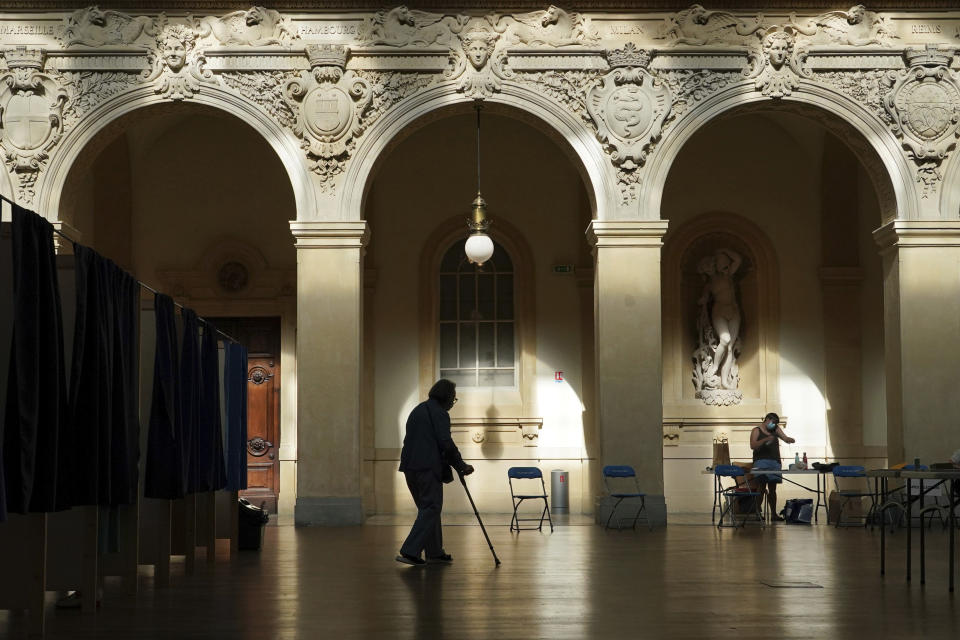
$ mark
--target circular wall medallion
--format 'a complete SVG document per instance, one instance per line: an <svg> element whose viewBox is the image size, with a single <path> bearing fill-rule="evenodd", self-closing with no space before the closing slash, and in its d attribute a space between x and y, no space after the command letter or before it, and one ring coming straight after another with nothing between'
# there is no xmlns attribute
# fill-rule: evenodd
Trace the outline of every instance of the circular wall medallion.
<svg viewBox="0 0 960 640"><path fill-rule="evenodd" d="M223 290L232 293L236 293L244 289L248 285L249 279L249 274L246 266L240 262L234 261L229 261L222 265L218 272L218 283Z"/></svg>
<svg viewBox="0 0 960 640"><path fill-rule="evenodd" d="M305 119L313 133L318 136L334 138L338 138L350 124L351 118L352 101L345 91L337 87L319 87L312 90L305 98L303 104Z"/></svg>
<svg viewBox="0 0 960 640"><path fill-rule="evenodd" d="M617 89L610 94L606 101L605 116L606 124L614 134L625 140L637 138L644 134L649 128L654 115L651 99L641 87L630 85L626 85Z"/></svg>

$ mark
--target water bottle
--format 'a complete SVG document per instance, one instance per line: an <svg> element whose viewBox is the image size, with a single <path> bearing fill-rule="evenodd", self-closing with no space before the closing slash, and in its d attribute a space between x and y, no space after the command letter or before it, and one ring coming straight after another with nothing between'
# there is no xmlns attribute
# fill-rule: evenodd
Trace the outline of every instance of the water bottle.
<svg viewBox="0 0 960 640"><path fill-rule="evenodd" d="M803 468L806 469L808 468L808 464L807 453L805 452L804 451L802 460Z"/></svg>
<svg viewBox="0 0 960 640"><path fill-rule="evenodd" d="M799 467L800 461L799 452L795 452L795 460L794 462L797 467Z"/></svg>

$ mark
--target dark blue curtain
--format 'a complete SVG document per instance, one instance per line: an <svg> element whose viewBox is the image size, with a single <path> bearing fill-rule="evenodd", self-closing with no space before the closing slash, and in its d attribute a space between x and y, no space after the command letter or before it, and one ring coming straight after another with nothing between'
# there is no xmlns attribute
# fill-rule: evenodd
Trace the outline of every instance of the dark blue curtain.
<svg viewBox="0 0 960 640"><path fill-rule="evenodd" d="M61 468L72 470L61 475L60 506L129 504L135 500L138 480L137 464L139 455L138 378L139 368L138 329L139 285L133 277L90 248L75 243L76 309L70 395L71 415L70 422L71 446L61 449Z"/></svg>
<svg viewBox="0 0 960 640"><path fill-rule="evenodd" d="M52 225L38 215L13 204L12 211L13 334L9 360L2 446L3 471L7 510L18 513L54 511L57 507L58 446L66 423L67 407L63 329Z"/></svg>
<svg viewBox="0 0 960 640"><path fill-rule="evenodd" d="M110 262L111 278L115 312L113 326L114 337L113 364L112 447L114 454L111 460L111 473L112 483L109 498L109 505L130 504L136 501L139 481L140 436L139 397L140 354L139 345L139 325L140 285L134 277Z"/></svg>
<svg viewBox="0 0 960 640"><path fill-rule="evenodd" d="M226 423L227 434L226 439L227 477L226 488L232 492L247 489L247 455L246 451L247 431L247 349L241 345L236 343L227 343L225 347L224 384Z"/></svg>
<svg viewBox="0 0 960 640"><path fill-rule="evenodd" d="M163 294L155 294L156 343L152 397L146 461L144 496L150 498L173 499L183 497L185 493L180 400L177 376L178 369L177 336L173 299Z"/></svg>
<svg viewBox="0 0 960 640"><path fill-rule="evenodd" d="M182 329L181 353L178 384L180 389L181 409L181 421L183 437L181 441L185 471L184 477L186 493L193 493L198 491L200 468L199 451L198 447L200 412L200 325L197 315L192 309L184 308L181 313Z"/></svg>
<svg viewBox="0 0 960 640"><path fill-rule="evenodd" d="M6 404L7 388L7 379L9 371L9 360L12 344L13 316L13 263L11 247L10 226L7 222L0 225L0 522L6 521L6 493L4 475L3 452L4 416Z"/></svg>
<svg viewBox="0 0 960 640"><path fill-rule="evenodd" d="M220 404L220 381L217 331L213 325L206 321L201 347L201 377L200 416L197 445L199 465L197 491L210 491L222 489L226 483Z"/></svg>

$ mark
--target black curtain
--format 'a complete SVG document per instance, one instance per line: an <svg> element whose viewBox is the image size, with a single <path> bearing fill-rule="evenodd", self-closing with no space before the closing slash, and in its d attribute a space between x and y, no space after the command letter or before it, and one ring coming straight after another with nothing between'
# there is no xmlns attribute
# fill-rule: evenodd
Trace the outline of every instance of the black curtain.
<svg viewBox="0 0 960 640"><path fill-rule="evenodd" d="M13 316L13 265L10 236L11 232L9 223L1 223L0 228L0 522L6 521L6 493L4 475L3 452L4 416L6 404L7 388L7 378L9 370L9 360L12 344Z"/></svg>
<svg viewBox="0 0 960 640"><path fill-rule="evenodd" d="M155 295L156 339L154 373L144 486L144 496L149 498L174 499L184 496L184 473L179 385L177 380L178 362L175 313L173 300L168 296L159 293Z"/></svg>
<svg viewBox="0 0 960 640"><path fill-rule="evenodd" d="M184 479L187 493L194 493L198 490L200 471L200 464L198 447L200 412L200 325L197 315L192 309L184 308L181 314L183 327L182 335L179 383L181 403L181 421L183 437L181 441L185 471Z"/></svg>
<svg viewBox="0 0 960 640"><path fill-rule="evenodd" d="M218 338L215 327L206 321L201 347L201 376L200 415L197 446L199 466L197 491L210 491L222 489L226 483L226 477L223 453L223 441L221 425Z"/></svg>
<svg viewBox="0 0 960 640"><path fill-rule="evenodd" d="M108 505L131 504L136 501L139 479L138 467L140 454L139 385L140 362L139 337L139 315L140 287L138 281L131 275L110 261L111 291L114 299L113 404L111 408L113 416L111 440L114 454L110 462L112 482Z"/></svg>
<svg viewBox="0 0 960 640"><path fill-rule="evenodd" d="M247 431L247 349L238 343L229 343L225 345L224 388L227 435L226 439L227 465L227 479L226 488L232 492L247 489L246 447Z"/></svg>
<svg viewBox="0 0 960 640"><path fill-rule="evenodd" d="M62 451L61 466L72 470L61 485L61 506L132 504L137 492L139 445L138 388L137 379L139 371L138 316L139 285L133 277L90 248L75 243L76 314L71 382L71 424L72 446ZM66 501L63 493L72 493Z"/></svg>
<svg viewBox="0 0 960 640"><path fill-rule="evenodd" d="M76 312L71 372L70 419L71 446L65 450L62 465L70 471L64 475L62 489L70 494L61 496L61 506L100 504L100 487L106 490L110 484L111 442L109 436L111 430L112 380L112 361L113 335L110 329L113 306L104 261L90 248L75 244Z"/></svg>
<svg viewBox="0 0 960 640"><path fill-rule="evenodd" d="M54 511L57 507L58 443L66 423L67 409L63 330L52 225L43 218L16 205L12 205L13 310L14 314L13 335L9 364L2 445L3 468L7 510L18 513Z"/></svg>

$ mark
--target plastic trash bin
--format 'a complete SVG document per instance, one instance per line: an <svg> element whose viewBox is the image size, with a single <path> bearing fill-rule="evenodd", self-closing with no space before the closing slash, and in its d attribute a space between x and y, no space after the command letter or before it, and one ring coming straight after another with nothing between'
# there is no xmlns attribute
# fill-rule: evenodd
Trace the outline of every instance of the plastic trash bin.
<svg viewBox="0 0 960 640"><path fill-rule="evenodd" d="M238 502L239 515L238 548L242 550L260 550L263 544L264 528L269 519L267 511L253 505L248 501L241 498Z"/></svg>
<svg viewBox="0 0 960 640"><path fill-rule="evenodd" d="M551 513L565 513L569 512L569 472L564 470L551 470Z"/></svg>

